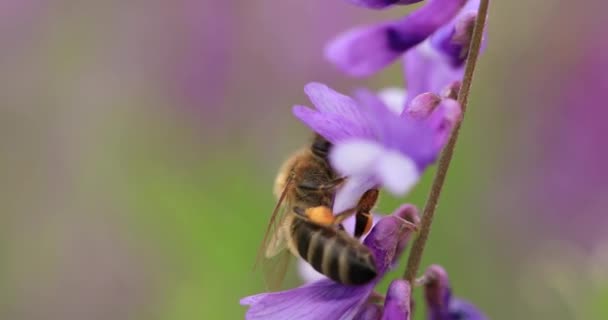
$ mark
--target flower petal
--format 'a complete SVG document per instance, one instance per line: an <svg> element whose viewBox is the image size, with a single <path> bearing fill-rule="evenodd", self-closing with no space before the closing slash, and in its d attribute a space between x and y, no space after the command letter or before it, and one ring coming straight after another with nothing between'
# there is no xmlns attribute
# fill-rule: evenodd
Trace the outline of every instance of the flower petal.
<svg viewBox="0 0 608 320"><path fill-rule="evenodd" d="M442 28L435 33L430 39L430 43L438 50L447 56L452 66L456 68L462 66L465 61L472 36L477 16L476 12L467 12L464 15L460 14L455 22L447 28Z"/></svg>
<svg viewBox="0 0 608 320"><path fill-rule="evenodd" d="M330 155L330 162L333 168L342 175L347 176L347 181L337 192L334 201L333 211L337 213L355 207L363 193L371 188L375 187L376 183L373 174L375 164L383 151L381 146L371 141L363 140L353 140L343 143L338 143L334 146Z"/></svg>
<svg viewBox="0 0 608 320"><path fill-rule="evenodd" d="M446 55L449 59L453 67L458 67L463 65L467 54L480 2L479 0L469 0L456 16L448 23L435 32L430 39L430 43L440 52ZM486 40L486 33L485 31L482 40L481 51L485 50Z"/></svg>
<svg viewBox="0 0 608 320"><path fill-rule="evenodd" d="M340 114L352 120L360 120L361 116L358 105L352 98L337 92L325 85L320 83L312 82L307 84L304 88L305 93L316 108L318 110L323 113L331 113Z"/></svg>
<svg viewBox="0 0 608 320"><path fill-rule="evenodd" d="M420 223L420 218L418 214L418 210L415 205L409 204L403 204L392 213L393 215L401 218L410 223L418 226ZM399 258L401 253L403 253L409 242L409 237L403 237L399 242L397 246L397 255L395 258L395 264Z"/></svg>
<svg viewBox="0 0 608 320"><path fill-rule="evenodd" d="M423 41L444 24L451 20L458 12L461 7L465 4L466 0L431 0L426 5L415 11L401 20L353 29L340 35L330 43L326 49L326 58L344 71L354 76L366 76L372 74L391 63L403 53Z"/></svg>
<svg viewBox="0 0 608 320"><path fill-rule="evenodd" d="M427 319L432 320L451 320L456 319L479 320L487 320L486 316L472 304L464 300L453 298L447 274L444 268L438 265L431 265L425 272L426 283L424 289L424 293L428 312Z"/></svg>
<svg viewBox="0 0 608 320"><path fill-rule="evenodd" d="M325 279L329 279L324 275L322 274L317 271L308 263L304 260L300 258L298 258L297 266L298 270L298 273L300 277L305 283L309 283Z"/></svg>
<svg viewBox="0 0 608 320"><path fill-rule="evenodd" d="M382 320L399 320L410 319L410 311L411 289L409 283L405 280L399 279L391 282L387 292L386 298L383 311Z"/></svg>
<svg viewBox="0 0 608 320"><path fill-rule="evenodd" d="M448 278L447 273L443 267L436 265L431 265L425 272L426 283L425 286L425 299L431 315L434 314L438 315L444 314L451 298L451 291Z"/></svg>
<svg viewBox="0 0 608 320"><path fill-rule="evenodd" d="M450 99L444 99L428 118L429 123L435 132L435 140L434 144L437 151L441 150L445 144L446 144L453 129L461 119L461 113L462 113L460 105L456 100Z"/></svg>
<svg viewBox="0 0 608 320"><path fill-rule="evenodd" d="M355 76L368 76L380 70L398 58L404 52L399 48L393 48L390 42L391 34L394 34L394 28L392 23L384 23L377 25L358 27L350 30L339 35L333 40L328 45L325 49L325 57L339 68L350 75Z"/></svg>
<svg viewBox="0 0 608 320"><path fill-rule="evenodd" d="M405 90L401 88L393 87L389 87L385 88L378 92L379 97L389 110L399 115L404 111L407 94Z"/></svg>
<svg viewBox="0 0 608 320"><path fill-rule="evenodd" d="M384 118L387 116L392 116L394 113L391 108L382 98L380 95L367 89L360 88L354 91L354 96L356 100L361 106L361 112L364 117L371 123L370 118L375 117ZM404 90L395 88L395 90L399 90L404 91ZM399 101L391 101L397 103Z"/></svg>
<svg viewBox="0 0 608 320"><path fill-rule="evenodd" d="M333 114L321 113L315 110L302 106L294 106L292 111L295 116L312 130L316 132L331 142L335 144L346 139L359 138L373 138L373 134L370 128L363 123L353 121L340 114Z"/></svg>
<svg viewBox="0 0 608 320"><path fill-rule="evenodd" d="M375 187L377 183L375 179L372 175L364 175L360 176L349 176L344 184L337 192L334 200L333 211L336 213L342 212L347 209L354 208L363 194L368 190Z"/></svg>
<svg viewBox="0 0 608 320"><path fill-rule="evenodd" d="M418 182L420 175L417 165L413 160L395 151L388 151L381 156L377 165L376 172L381 183L387 190L395 195L403 195L408 191Z"/></svg>
<svg viewBox="0 0 608 320"><path fill-rule="evenodd" d="M368 173L372 170L374 164L382 153L382 146L375 142L368 140L351 140L345 142L339 143L334 146L330 156L330 160L333 167L336 170L341 174L347 176L360 175Z"/></svg>
<svg viewBox="0 0 608 320"><path fill-rule="evenodd" d="M334 144L342 140L350 138L364 138L373 139L374 135L371 127L368 122L367 116L357 103L351 98L335 91L323 84L314 82L305 85L305 92L315 106L317 110L310 109L303 106L294 106L293 111L294 115L308 126L314 131L318 133Z"/></svg>
<svg viewBox="0 0 608 320"><path fill-rule="evenodd" d="M449 306L449 316L446 320L462 319L467 320L487 320L488 318L473 304L465 300L457 298L453 298Z"/></svg>
<svg viewBox="0 0 608 320"><path fill-rule="evenodd" d="M354 234L356 220L354 216L353 217L347 218L342 224L345 230L350 234ZM376 225L377 223L383 216L379 214L373 213L372 216L373 221L372 222L372 227ZM369 233L365 235L363 235L361 239L364 240L367 236Z"/></svg>
<svg viewBox="0 0 608 320"><path fill-rule="evenodd" d="M246 313L245 318L249 320L322 319L351 319L372 290L368 285L358 286L344 286L330 280L322 280L287 291L260 294L243 298L239 303L250 306Z"/></svg>
<svg viewBox="0 0 608 320"><path fill-rule="evenodd" d="M351 3L363 7L374 9L383 9L392 5L404 5L416 3L423 0L347 0Z"/></svg>
<svg viewBox="0 0 608 320"><path fill-rule="evenodd" d="M392 214L381 219L374 227L363 243L371 250L374 255L379 277L389 270L392 266L396 258L402 253L397 251L405 247L401 245L402 241L409 239L413 231L410 227L409 223L397 214Z"/></svg>
<svg viewBox="0 0 608 320"><path fill-rule="evenodd" d="M359 312L353 319L354 320L379 320L382 316L382 309L376 304L367 302L361 308Z"/></svg>
<svg viewBox="0 0 608 320"><path fill-rule="evenodd" d="M404 71L407 82L408 94L408 100L405 105L408 106L413 98L423 93L430 92L436 94L440 94L445 87L456 81L461 81L464 73L464 67L454 68L449 62L446 56L442 55L431 46L427 40L414 49L407 52L404 57Z"/></svg>

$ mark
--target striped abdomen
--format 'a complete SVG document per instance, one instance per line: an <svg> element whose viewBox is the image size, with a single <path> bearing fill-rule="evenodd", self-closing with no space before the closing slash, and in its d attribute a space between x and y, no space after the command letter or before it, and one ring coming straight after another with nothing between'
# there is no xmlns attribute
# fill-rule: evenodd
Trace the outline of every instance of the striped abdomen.
<svg viewBox="0 0 608 320"><path fill-rule="evenodd" d="M335 281L344 284L350 284L357 285L364 284L372 280L377 274L376 267L370 250L358 241L351 237L346 233L342 231L338 231L331 228L320 226L301 219L295 219L292 225L291 230L292 236L299 255L311 265L314 269Z"/></svg>

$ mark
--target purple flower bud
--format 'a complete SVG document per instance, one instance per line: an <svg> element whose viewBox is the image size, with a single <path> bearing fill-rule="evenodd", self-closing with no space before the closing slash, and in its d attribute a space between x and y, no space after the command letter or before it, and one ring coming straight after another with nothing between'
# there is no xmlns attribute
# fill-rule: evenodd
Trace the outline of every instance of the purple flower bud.
<svg viewBox="0 0 608 320"><path fill-rule="evenodd" d="M420 219L417 207L411 204L404 204L394 211L393 215L397 216L415 225L420 225ZM400 256L398 256L404 252L406 247L409 242L409 237L403 237L400 241L397 246L397 253L398 255L395 260L395 264L399 260Z"/></svg>
<svg viewBox="0 0 608 320"><path fill-rule="evenodd" d="M365 245L370 248L374 256L379 274L383 274L388 271L401 252L396 251L403 250L405 247L402 242L408 242L413 231L411 227L411 223L400 217L404 213L399 209L392 214L381 219L371 231L364 241Z"/></svg>
<svg viewBox="0 0 608 320"><path fill-rule="evenodd" d="M452 296L448 277L446 272L441 266L435 265L431 265L425 273L426 282L424 290L425 298L427 306L427 320L485 320L488 318L472 304L464 300L459 299Z"/></svg>
<svg viewBox="0 0 608 320"><path fill-rule="evenodd" d="M391 282L387 293L383 311L382 320L410 320L410 311L411 289L409 283L405 280L399 279Z"/></svg>
<svg viewBox="0 0 608 320"><path fill-rule="evenodd" d="M366 76L374 73L391 63L405 52L422 42L438 29L453 18L465 4L466 0L430 0L426 5L399 20L375 25L355 28L340 35L327 46L325 53L327 59L349 74L355 76Z"/></svg>
<svg viewBox="0 0 608 320"><path fill-rule="evenodd" d="M456 100L450 99L444 99L436 108L432 114L428 117L428 121L430 122L436 133L435 140L435 146L438 148L442 148L448 140L453 128L454 128L461 119L462 113L460 105Z"/></svg>
<svg viewBox="0 0 608 320"><path fill-rule="evenodd" d="M441 319L440 315L446 311L451 297L451 290L450 290L448 277L446 271L441 266L435 265L431 265L424 274L427 279L427 282L424 289L425 299L431 315L430 319Z"/></svg>
<svg viewBox="0 0 608 320"><path fill-rule="evenodd" d="M477 12L472 12L467 12L461 16L460 16L452 28L443 28L437 31L430 39L432 45L445 54L446 54L453 67L459 67L463 65L467 56L477 16Z"/></svg>
<svg viewBox="0 0 608 320"><path fill-rule="evenodd" d="M382 310L380 306L376 304L372 303L365 303L361 308L361 309L357 315L352 319L355 320L376 320L381 319L382 315Z"/></svg>
<svg viewBox="0 0 608 320"><path fill-rule="evenodd" d="M464 74L464 64L470 44L479 5L479 0L469 0L454 18L439 29L427 40L406 53L404 57L405 74L409 93L407 103L410 103L413 98L421 93L430 92L437 94L442 93L442 97L449 97L454 99L457 95L443 94L444 89L456 82L461 82ZM486 38L484 34L480 51L485 48Z"/></svg>
<svg viewBox="0 0 608 320"><path fill-rule="evenodd" d="M461 81L454 81L443 89L440 94L442 98L448 98L452 99L457 100L458 94L460 90L461 85Z"/></svg>
<svg viewBox="0 0 608 320"><path fill-rule="evenodd" d="M411 117L417 119L423 119L428 117L434 109L438 106L441 101L441 98L435 94L430 92L428 92L419 95L412 100L406 110L406 114Z"/></svg>

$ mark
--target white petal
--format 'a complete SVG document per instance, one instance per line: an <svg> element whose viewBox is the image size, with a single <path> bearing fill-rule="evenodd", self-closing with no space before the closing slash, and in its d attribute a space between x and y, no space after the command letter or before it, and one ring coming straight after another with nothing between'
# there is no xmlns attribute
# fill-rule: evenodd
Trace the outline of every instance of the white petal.
<svg viewBox="0 0 608 320"><path fill-rule="evenodd" d="M376 172L383 186L390 192L399 196L403 195L411 189L417 182L420 176L415 162L411 159L395 151L386 151L380 158L376 168Z"/></svg>
<svg viewBox="0 0 608 320"><path fill-rule="evenodd" d="M373 175L367 175L363 176L348 176L345 184L337 191L334 202L333 210L335 214L342 212L348 209L354 208L357 204L363 193L376 185Z"/></svg>
<svg viewBox="0 0 608 320"><path fill-rule="evenodd" d="M429 39L427 39L416 47L422 55L428 58L437 59L441 58L441 54L433 47Z"/></svg>
<svg viewBox="0 0 608 320"><path fill-rule="evenodd" d="M315 270L311 265L302 259L298 257L298 273L301 279L306 283L314 282L319 280L326 279L328 278L324 275Z"/></svg>
<svg viewBox="0 0 608 320"><path fill-rule="evenodd" d="M347 176L356 175L361 175L366 173L370 173L373 168L376 161L382 152L382 147L374 142L366 140L352 140L350 141L336 144L333 149L330 155L330 160L333 167L340 173Z"/></svg>
<svg viewBox="0 0 608 320"><path fill-rule="evenodd" d="M382 101L388 108L391 111L398 115L400 115L405 108L406 98L407 97L406 92L404 89L396 87L389 87L379 91L378 94L379 97Z"/></svg>
<svg viewBox="0 0 608 320"><path fill-rule="evenodd" d="M354 234L355 224L356 220L354 215L344 220L342 224L346 232L352 235Z"/></svg>

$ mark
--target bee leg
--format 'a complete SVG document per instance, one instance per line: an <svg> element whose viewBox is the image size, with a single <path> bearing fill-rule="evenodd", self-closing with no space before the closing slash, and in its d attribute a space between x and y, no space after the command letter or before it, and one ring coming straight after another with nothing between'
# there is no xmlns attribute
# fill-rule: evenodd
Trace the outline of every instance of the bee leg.
<svg viewBox="0 0 608 320"><path fill-rule="evenodd" d="M365 192L360 199L357 205L355 226L354 235L355 238L359 238L368 232L371 228L373 224L373 217L371 211L375 205L377 201L379 194L379 190L374 188L375 189L370 189Z"/></svg>
<svg viewBox="0 0 608 320"><path fill-rule="evenodd" d="M309 219L306 214L306 210L300 207L293 207L293 211L296 215L299 218L304 219L308 221Z"/></svg>
<svg viewBox="0 0 608 320"><path fill-rule="evenodd" d="M359 238L364 235L368 233L371 228L373 224L373 217L371 213L369 212L362 212L358 211L355 217L356 220L355 223L354 237L358 239Z"/></svg>
<svg viewBox="0 0 608 320"><path fill-rule="evenodd" d="M345 210L339 213L335 217L334 224L338 224L345 220L354 214L357 214L357 222L355 226L356 228L359 224L363 224L358 228L362 228L361 235L360 233L359 237L365 233L371 228L372 220L371 218L372 216L370 212L376 203L379 193L378 189L369 189L363 194L359 200L359 202L355 208ZM369 223L369 226L366 225Z"/></svg>
<svg viewBox="0 0 608 320"><path fill-rule="evenodd" d="M316 184L309 181L305 181L298 185L298 188L303 189L301 190L316 191L325 191L334 189L340 186L346 181L346 177L342 177L335 179L326 184Z"/></svg>
<svg viewBox="0 0 608 320"><path fill-rule="evenodd" d="M335 215L334 220L334 225L337 225L342 223L342 222L356 213L356 209L354 208L350 209L348 209Z"/></svg>

